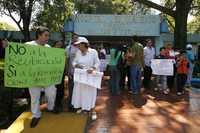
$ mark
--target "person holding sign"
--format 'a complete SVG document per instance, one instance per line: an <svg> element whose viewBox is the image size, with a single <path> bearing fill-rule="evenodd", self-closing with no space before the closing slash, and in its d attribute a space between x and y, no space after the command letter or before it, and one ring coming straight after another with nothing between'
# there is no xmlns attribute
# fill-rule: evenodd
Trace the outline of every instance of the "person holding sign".
<svg viewBox="0 0 200 133"><path fill-rule="evenodd" d="M41 91L45 91L45 95L46 95L48 101L47 105L48 111L53 111L54 107L55 100L56 96L56 87L53 85L49 86L37 86L29 88L29 92L31 97L31 111L33 116L32 119L30 126L32 128L36 127L41 117L41 112L39 107L40 105L40 97ZM27 42L26 44L38 46L51 47L47 44L49 37L49 32L48 28L44 27L39 27L36 31L36 39L35 41Z"/></svg>
<svg viewBox="0 0 200 133"><path fill-rule="evenodd" d="M95 71L99 71L100 62L99 60L97 51L94 49L89 48L89 44L88 40L84 37L79 37L77 42L74 43L77 44L80 51L77 51L73 64L74 68L85 69L86 69L89 74L93 73ZM74 82L74 85L72 97L72 105L73 105L75 109L81 109L76 111L78 112L76 113L82 113L80 112L86 113L90 112L95 106L96 99L97 93L97 88L81 83L77 82ZM94 112L92 112L92 119L96 119L96 113Z"/></svg>
<svg viewBox="0 0 200 133"><path fill-rule="evenodd" d="M162 74L160 74L156 76L156 81L157 87L153 89L156 91L158 91L159 88L162 92L163 90L163 93L167 95L168 94L167 87L167 76ZM160 54L155 58L158 59L162 59L160 60L165 59L166 59L166 51L165 47L161 47L160 50ZM158 69L157 67L156 69Z"/></svg>

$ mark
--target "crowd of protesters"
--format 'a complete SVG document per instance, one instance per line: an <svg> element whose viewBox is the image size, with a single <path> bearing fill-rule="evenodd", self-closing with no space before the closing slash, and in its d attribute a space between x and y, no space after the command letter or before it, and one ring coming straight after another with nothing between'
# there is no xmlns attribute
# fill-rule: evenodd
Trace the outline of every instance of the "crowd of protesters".
<svg viewBox="0 0 200 133"><path fill-rule="evenodd" d="M125 89L126 79L128 79L127 86L128 90L131 90L131 93L136 94L141 93L141 88L144 88L146 90L153 89L156 91L160 91L167 95L174 89L177 93L178 96L184 94L184 88L191 87L191 82L194 64L194 55L192 51L192 45L188 44L184 50L180 49L175 51L172 46L172 44L166 44L165 46L161 47L158 55L156 55L156 51L154 45L155 45L151 39L147 39L143 45L140 43L133 40L132 45L126 47L126 51L114 47L110 49L110 54L111 58L108 66L110 73L110 90L113 95L119 95L121 91ZM160 60L169 59L173 62L173 75L168 76L166 75L152 75L152 71L151 64L152 59L162 59ZM152 77L155 77L156 86L152 86ZM124 61L120 61L121 58ZM143 82L141 81L143 76Z"/></svg>
<svg viewBox="0 0 200 133"><path fill-rule="evenodd" d="M31 105L32 119L30 125L31 128L35 128L41 119L42 113L40 109L41 93L43 91L47 99L47 107L46 111L49 112L58 114L59 112L63 111L65 90L66 86L65 83L66 75L68 79L67 89L68 87L68 111L80 113L89 114L94 121L97 117L94 109L96 101L97 92L97 88L92 87L87 85L76 82L74 82L74 72L75 68L86 69L88 73L92 73L95 71L99 71L100 63L98 53L95 49L90 48L90 43L85 37L81 37L74 33L72 35L72 39L66 47L63 41L59 40L55 42L52 46L48 45L49 37L49 29L41 26L37 28L36 33L36 39L32 41L24 43L27 45L30 45L48 47L60 48L65 49L66 61L65 70L63 74L61 83L56 85L44 86L37 86L29 88L29 92L31 100ZM0 41L1 45L0 46L1 58L5 58L5 49L8 44L6 39Z"/></svg>
<svg viewBox="0 0 200 133"><path fill-rule="evenodd" d="M100 63L97 51L94 49L90 48L89 41L84 37L80 37L74 33L72 36L72 40L69 45L65 48L66 54L66 65L65 72L63 75L63 79L61 84L53 86L45 87L38 87L30 88L29 90L31 98L31 109L33 116L30 127L34 128L37 125L41 117L41 113L39 109L40 93L41 91L45 90L45 93L48 99L47 110L49 112L57 113L62 111L63 107L64 89L64 83L65 75L69 76L68 77L68 88L69 92L68 99L68 110L74 112L87 114L91 114L91 117L93 120L96 119L96 113L94 109L96 101L97 92L97 88L91 87L91 86L76 82L74 82L74 72L75 68L82 69L86 69L88 73L92 73L95 71L99 71L99 67ZM47 43L49 36L49 30L44 27L40 27L36 32L36 40L26 43L28 44L45 46L49 47ZM63 41L57 41L53 46L57 48L64 48Z"/></svg>
<svg viewBox="0 0 200 133"><path fill-rule="evenodd" d="M174 51L171 44L168 44L160 48L159 55L156 55L155 45L151 39L147 39L143 45L135 40L132 40L131 45L124 45L119 47L115 46L111 48L109 52L110 56L108 63L109 77L110 75L109 85L110 91L112 95L118 95L127 88L133 95L137 95L141 93L142 86L147 90L152 89L152 76L151 59L173 59L174 74L172 76L160 75L156 75L156 87L153 87L155 91L160 91L167 95L170 93L172 89L176 88L178 96L184 94L184 87L191 87L191 82L194 60L194 56L192 50L192 45L188 44L185 51L183 50ZM67 74L68 80L68 111L88 114L88 113L92 114L92 119L96 119L96 114L94 110L97 93L97 88L74 82L74 72L75 68L86 69L89 74L95 71L105 71L106 67L105 63L107 58L106 51L103 47L103 44L99 50L97 50L90 48L90 44L87 38L79 36L73 32L72 39L69 43L66 48L64 42L60 41L56 41L53 46L56 48L63 48L66 52L66 65L61 84L42 87L37 86L28 89L31 97L31 109L33 116L30 127L35 128L41 118L40 103L40 96L42 91L44 91L47 98L47 111L55 113L61 112L63 109L63 105L65 82L65 77ZM47 44L49 39L49 30L44 27L39 27L36 32L36 39L33 41L25 43L28 45L51 47L51 46ZM5 48L7 45L7 40L2 40L0 47L2 58L5 54ZM173 85L176 84L176 87Z"/></svg>

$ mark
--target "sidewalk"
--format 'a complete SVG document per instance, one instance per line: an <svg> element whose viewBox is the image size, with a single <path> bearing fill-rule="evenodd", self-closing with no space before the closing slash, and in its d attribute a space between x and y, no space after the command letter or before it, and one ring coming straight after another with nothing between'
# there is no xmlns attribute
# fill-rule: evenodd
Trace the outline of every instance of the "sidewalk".
<svg viewBox="0 0 200 133"><path fill-rule="evenodd" d="M102 90L99 91L97 101L96 108L98 119L90 124L88 131L90 133L200 133L200 88L198 91L195 89L186 93L184 96L178 96L174 93L169 95L165 95L160 93L149 90L144 92L141 96L137 96L133 97L130 93L124 92L119 96L110 96L108 88L105 85Z"/></svg>

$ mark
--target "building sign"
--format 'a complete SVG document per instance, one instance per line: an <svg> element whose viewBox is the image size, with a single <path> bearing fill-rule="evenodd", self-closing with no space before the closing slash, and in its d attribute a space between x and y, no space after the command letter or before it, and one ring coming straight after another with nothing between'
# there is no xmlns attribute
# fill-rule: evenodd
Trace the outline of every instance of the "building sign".
<svg viewBox="0 0 200 133"><path fill-rule="evenodd" d="M160 17L157 15L146 15L142 16L126 15L94 15L84 14L80 14L75 16L74 15L73 21L74 19L74 31L79 34L81 35L96 36L159 36L160 34Z"/></svg>

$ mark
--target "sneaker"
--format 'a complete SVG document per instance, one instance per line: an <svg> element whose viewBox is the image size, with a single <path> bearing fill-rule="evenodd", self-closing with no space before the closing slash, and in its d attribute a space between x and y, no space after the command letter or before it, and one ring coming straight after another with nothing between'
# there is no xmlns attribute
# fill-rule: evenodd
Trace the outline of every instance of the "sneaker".
<svg viewBox="0 0 200 133"><path fill-rule="evenodd" d="M82 109L79 109L75 112L78 114L82 113Z"/></svg>
<svg viewBox="0 0 200 133"><path fill-rule="evenodd" d="M132 94L132 90L129 90L128 93L131 94Z"/></svg>
<svg viewBox="0 0 200 133"><path fill-rule="evenodd" d="M177 92L178 97L179 96L183 94L181 92Z"/></svg>
<svg viewBox="0 0 200 133"><path fill-rule="evenodd" d="M92 118L90 119L95 120L97 119L97 115L96 112L92 112Z"/></svg>
<svg viewBox="0 0 200 133"><path fill-rule="evenodd" d="M180 92L177 92L178 97L179 96L184 94L184 91Z"/></svg>
<svg viewBox="0 0 200 133"><path fill-rule="evenodd" d="M161 86L161 84L158 84L157 87L160 88Z"/></svg>
<svg viewBox="0 0 200 133"><path fill-rule="evenodd" d="M154 91L158 91L159 89L158 88L154 88Z"/></svg>
<svg viewBox="0 0 200 133"><path fill-rule="evenodd" d="M170 90L168 89L164 90L163 93L167 95L168 93L169 95Z"/></svg>
<svg viewBox="0 0 200 133"><path fill-rule="evenodd" d="M40 118L37 118L33 117L30 125L31 128L35 128L39 122Z"/></svg>

